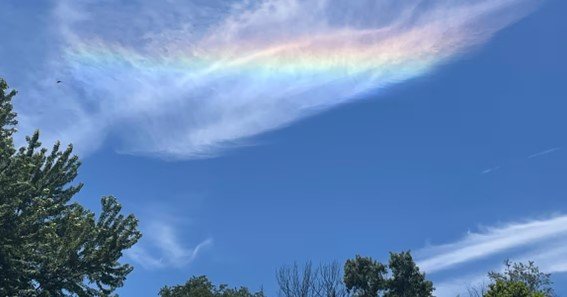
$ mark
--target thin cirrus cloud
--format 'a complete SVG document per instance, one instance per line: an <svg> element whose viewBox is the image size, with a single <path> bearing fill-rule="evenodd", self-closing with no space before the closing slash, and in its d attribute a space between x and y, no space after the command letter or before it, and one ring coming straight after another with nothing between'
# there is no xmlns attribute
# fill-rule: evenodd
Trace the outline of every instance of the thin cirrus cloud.
<svg viewBox="0 0 567 297"><path fill-rule="evenodd" d="M492 173L497 171L501 169L500 165L495 167L483 170L481 173L483 175Z"/></svg>
<svg viewBox="0 0 567 297"><path fill-rule="evenodd" d="M454 296L461 293L469 287L474 287L487 282L486 275L488 271L502 269L500 264L505 258L520 262L535 261L542 271L550 273L567 273L567 251L565 247L567 243L567 215L503 225L495 227L485 227L482 231L474 233L469 232L463 239L451 243L423 248L416 253L419 267L430 275L442 274L451 271L452 277L442 279L438 282L436 291L439 296ZM488 263L484 270L478 270L478 263ZM466 267L472 263L474 267L473 272Z"/></svg>
<svg viewBox="0 0 567 297"><path fill-rule="evenodd" d="M561 148L560 147L557 147L549 149L536 153L533 154L529 156L528 155L528 159L531 159L541 157L550 154L554 153L561 150Z"/></svg>
<svg viewBox="0 0 567 297"><path fill-rule="evenodd" d="M183 267L192 263L203 250L213 244L213 239L209 238L201 242L194 247L185 247L179 238L178 233L172 225L161 222L152 222L144 233L146 234L140 243L125 253L133 261L146 269L177 268Z"/></svg>
<svg viewBox="0 0 567 297"><path fill-rule="evenodd" d="M557 153L555 152L561 151L562 147L556 147L548 149L529 155L526 159L534 159L546 156L552 154ZM501 170L504 166L497 166L490 168L486 169L481 172L481 175L484 175L494 173L497 171ZM513 161L515 162L511 162L511 164L507 164L507 166L518 162L518 160Z"/></svg>
<svg viewBox="0 0 567 297"><path fill-rule="evenodd" d="M65 83L56 88L46 79L37 79L34 91L29 92L21 106L23 131L42 126L46 137L75 143L80 151L87 152L97 149L110 139L118 140L118 151L183 159L215 156L228 147L250 143L250 137L289 125L302 118L335 106L368 97L391 85L424 75L488 41L495 33L529 13L539 0L389 1L360 1L334 0L195 1L140 2L119 8L108 1L83 1L59 1L52 14L55 38L60 45L50 50L46 57L44 78L56 75Z"/></svg>

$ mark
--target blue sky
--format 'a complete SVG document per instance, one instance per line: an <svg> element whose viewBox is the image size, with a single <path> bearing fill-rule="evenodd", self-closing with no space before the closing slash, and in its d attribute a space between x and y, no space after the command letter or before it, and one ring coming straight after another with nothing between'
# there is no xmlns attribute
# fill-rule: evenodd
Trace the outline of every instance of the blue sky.
<svg viewBox="0 0 567 297"><path fill-rule="evenodd" d="M553 273L559 295L567 294L567 222L567 159L565 81L567 74L566 3L561 1L485 0L478 8L473 1L407 1L415 5L392 5L385 1L361 1L356 8L343 1L272 0L273 7L239 6L239 1L192 1L158 3L142 1L5 2L0 10L0 30L4 40L0 50L0 75L20 91L16 103L23 133L40 127L47 142L57 139L74 143L84 160L79 179L87 184L77 199L96 210L101 195L116 194L126 209L140 217L144 238L124 259L136 266L120 296L154 296L162 285L182 283L190 276L205 274L216 282L260 288L275 296L275 268L296 261L342 261L359 253L386 261L388 251L412 250L424 270L437 285L439 296L452 296L507 259L535 259L542 269ZM201 77L171 52L219 50L234 46L236 58L247 49L241 40L268 47L314 33L329 36L331 45L346 43L362 50L352 34L373 28L387 28L386 33L368 37L379 51L364 57L371 58L395 45L396 60L389 54L364 66L354 56L334 61L321 74L301 64L292 72L261 68L280 57L276 55L238 69ZM313 53L323 60L332 57L318 39L308 40L306 47L286 54ZM398 26L392 25L408 11L413 13ZM350 34L334 39L341 29Z"/></svg>

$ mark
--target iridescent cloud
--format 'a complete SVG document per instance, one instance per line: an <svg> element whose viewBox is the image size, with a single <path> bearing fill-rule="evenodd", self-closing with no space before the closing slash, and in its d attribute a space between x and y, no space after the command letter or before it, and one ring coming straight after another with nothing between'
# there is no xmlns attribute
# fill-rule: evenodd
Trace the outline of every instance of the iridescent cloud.
<svg viewBox="0 0 567 297"><path fill-rule="evenodd" d="M343 103L376 95L384 87L420 76L484 43L499 30L526 15L538 1L525 0L405 1L393 4L388 1L362 1L356 4L341 0L266 0L257 2L238 1L225 11L206 10L216 21L206 25L192 26L190 17L185 25L182 18L176 18L158 31L154 28L149 37L138 40L127 35L121 41L119 27L111 35L108 29L95 30L106 20L87 16L85 7L96 3L60 5L58 11L79 11L71 22L59 21L65 44L56 67L69 86L67 96L74 97L72 112L80 120L72 125L58 116L69 107L53 108L47 116L32 116L35 124L51 127L47 132L84 146L83 150L91 150L101 144L109 134L120 139L120 150L129 153L151 154L169 158L191 158L215 155L227 147L250 142L250 137L288 125L306 116ZM98 141L89 143L81 141L86 132Z"/></svg>

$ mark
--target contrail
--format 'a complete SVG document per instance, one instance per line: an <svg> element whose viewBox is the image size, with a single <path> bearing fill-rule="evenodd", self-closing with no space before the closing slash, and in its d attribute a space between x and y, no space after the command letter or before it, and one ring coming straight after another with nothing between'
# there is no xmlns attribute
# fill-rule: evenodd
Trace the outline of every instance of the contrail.
<svg viewBox="0 0 567 297"><path fill-rule="evenodd" d="M558 147L555 148L553 148L536 153L529 156L528 155L528 159L530 159L542 156L556 152L562 149Z"/></svg>

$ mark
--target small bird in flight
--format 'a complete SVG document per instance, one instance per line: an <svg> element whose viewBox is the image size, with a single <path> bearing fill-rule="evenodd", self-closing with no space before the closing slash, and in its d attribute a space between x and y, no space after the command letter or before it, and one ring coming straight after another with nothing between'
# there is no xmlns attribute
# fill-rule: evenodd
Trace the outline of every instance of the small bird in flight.
<svg viewBox="0 0 567 297"><path fill-rule="evenodd" d="M57 80L56 83L58 84L62 82L61 80Z"/></svg>

